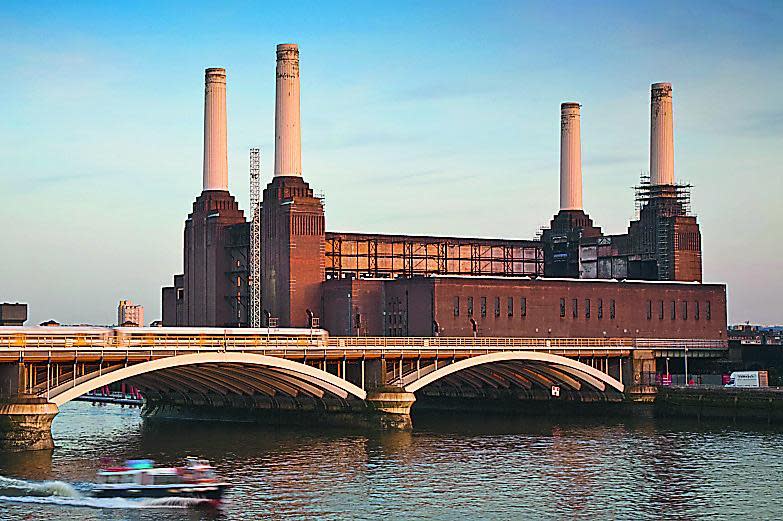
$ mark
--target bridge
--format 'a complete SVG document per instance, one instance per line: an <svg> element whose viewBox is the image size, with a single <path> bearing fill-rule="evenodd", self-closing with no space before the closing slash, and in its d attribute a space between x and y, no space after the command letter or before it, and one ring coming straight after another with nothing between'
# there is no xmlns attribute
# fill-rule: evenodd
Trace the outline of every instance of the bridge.
<svg viewBox="0 0 783 521"><path fill-rule="evenodd" d="M726 349L725 341L618 338L331 337L319 329L284 329L29 327L18 328L0 327L0 446L12 449L52 447L50 425L60 406L92 390L121 381L139 387L145 395L144 415L209 417L220 413L247 416L279 415L390 428L410 428L410 409L417 397L431 399L557 400L575 402L620 401L630 392L641 392L645 373L655 372L655 359L664 356L719 356Z"/></svg>

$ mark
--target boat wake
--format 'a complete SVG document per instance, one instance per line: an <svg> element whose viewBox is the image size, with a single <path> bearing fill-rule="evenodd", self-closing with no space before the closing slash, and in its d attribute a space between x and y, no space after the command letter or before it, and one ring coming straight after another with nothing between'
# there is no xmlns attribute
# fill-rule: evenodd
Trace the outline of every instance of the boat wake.
<svg viewBox="0 0 783 521"><path fill-rule="evenodd" d="M0 476L0 502L8 502L38 504L53 504L65 506L84 507L102 509L133 509L156 508L198 508L210 505L210 500L191 498L161 498L139 499L115 498L97 498L89 496L89 485L77 487L62 481L48 481L34 482Z"/></svg>

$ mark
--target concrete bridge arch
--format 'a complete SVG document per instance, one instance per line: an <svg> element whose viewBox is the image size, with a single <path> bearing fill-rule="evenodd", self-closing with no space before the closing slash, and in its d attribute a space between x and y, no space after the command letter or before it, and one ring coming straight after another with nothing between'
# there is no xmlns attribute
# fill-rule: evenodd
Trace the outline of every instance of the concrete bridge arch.
<svg viewBox="0 0 783 521"><path fill-rule="evenodd" d="M346 400L349 396L364 400L368 394L353 383L320 369L295 361L255 353L235 352L201 352L167 357L138 363L99 374L91 373L78 378L76 382L65 383L48 391L48 401L59 407L72 400L91 391L122 380L130 380L156 374L180 387L197 392L222 391L239 393L257 391L262 392L277 391L312 394L319 397L328 392ZM237 370L240 366L244 369L260 368L264 370L264 374ZM221 371L210 371L209 366L219 366ZM194 370L197 365L200 370Z"/></svg>
<svg viewBox="0 0 783 521"><path fill-rule="evenodd" d="M431 366L422 375L411 374L403 383L405 392L414 393L428 385L453 376L469 375L477 381L491 384L512 381L520 385L535 384L543 386L558 385L578 392L584 387L600 392L611 391L624 392L624 385L610 375L576 360L555 354L533 351L505 351L485 354L461 360L438 368Z"/></svg>

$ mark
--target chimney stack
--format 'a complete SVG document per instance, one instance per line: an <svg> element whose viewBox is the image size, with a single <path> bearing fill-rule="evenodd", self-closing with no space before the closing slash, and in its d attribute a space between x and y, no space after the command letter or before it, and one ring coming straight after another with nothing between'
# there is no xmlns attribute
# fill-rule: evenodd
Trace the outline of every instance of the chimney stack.
<svg viewBox="0 0 783 521"><path fill-rule="evenodd" d="M226 100L226 73L224 68L207 68L205 72L204 143L203 172L203 191L213 190L228 191Z"/></svg>
<svg viewBox="0 0 783 521"><path fill-rule="evenodd" d="M560 170L560 210L582 210L582 182L581 159L580 124L580 105L576 103L561 103L561 147Z"/></svg>
<svg viewBox="0 0 783 521"><path fill-rule="evenodd" d="M654 83L651 87L651 121L650 144L650 182L652 186L674 184L674 149L673 124L672 88L670 83Z"/></svg>
<svg viewBox="0 0 783 521"><path fill-rule="evenodd" d="M278 44L277 49L275 127L275 153L274 176L302 176L301 161L300 97L299 62L299 52L297 44Z"/></svg>

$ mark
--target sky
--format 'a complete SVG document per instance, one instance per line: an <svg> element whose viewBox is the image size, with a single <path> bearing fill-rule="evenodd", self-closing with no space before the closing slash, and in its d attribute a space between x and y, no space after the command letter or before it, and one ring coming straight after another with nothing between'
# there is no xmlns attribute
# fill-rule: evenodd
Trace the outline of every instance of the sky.
<svg viewBox="0 0 783 521"><path fill-rule="evenodd" d="M363 2L4 2L0 5L2 79L0 83L0 301L29 303L30 324L52 319L65 323L114 324L120 298L145 305L147 323L160 317L160 289L182 270L182 231L202 180L203 73L208 66L227 68L229 186L244 211L248 208L248 148L261 147L262 183L270 179L273 165L275 44L292 41L300 45L303 177L326 198L327 230L532 239L558 210L560 102L581 102L584 209L606 233L623 233L634 216L633 187L649 165L649 84L664 81L673 83L676 180L693 183L692 208L702 228L704 281L727 283L730 322L783 323L783 212L781 208L783 149L783 3L778 1L534 2L415 1Z"/></svg>

